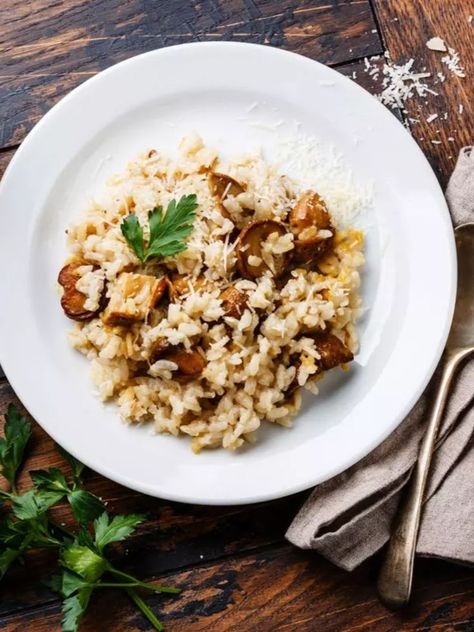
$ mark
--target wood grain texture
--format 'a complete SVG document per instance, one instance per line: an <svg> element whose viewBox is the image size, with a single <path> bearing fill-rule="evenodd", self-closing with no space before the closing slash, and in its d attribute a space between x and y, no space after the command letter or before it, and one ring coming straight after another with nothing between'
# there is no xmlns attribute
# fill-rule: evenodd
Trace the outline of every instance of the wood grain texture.
<svg viewBox="0 0 474 632"><path fill-rule="evenodd" d="M410 125L412 133L432 165L444 187L454 167L459 150L464 146L473 144L474 138L474 101L472 97L474 76L474 22L469 22L469 15L474 13L474 3L468 0L430 0L426 3L413 0L375 0L374 4L385 42L394 63L404 63L411 58L415 58L414 69L421 71L424 67L434 76L427 81L433 85L438 72L442 72L446 78L432 86L438 95L429 95L425 98L415 97L406 102L406 116L418 120ZM431 51L425 44L432 36L438 36L459 52L461 62L466 71L466 78L460 78L453 75L441 60L445 53ZM426 118L436 113L439 117L429 124Z"/></svg>
<svg viewBox="0 0 474 632"><path fill-rule="evenodd" d="M412 606L402 614L388 612L378 601L373 587L378 559L366 563L351 575L336 569L316 555L302 552L287 546L280 546L199 566L166 576L158 575L156 579L182 588L183 592L178 598L158 596L147 599L171 632L316 632L320 630L326 632L372 632L376 630L387 632L442 630L472 630L474 623L474 588L471 571L455 569L444 562L420 561ZM136 632L151 629L124 598L118 599L116 593L102 591L94 600L81 628L82 632ZM39 610L33 609L0 618L1 629L5 632L59 632L59 604L51 601Z"/></svg>
<svg viewBox="0 0 474 632"><path fill-rule="evenodd" d="M336 64L382 51L369 0L347 0L342 2L330 0L305 0L297 2L286 0L209 0L205 2L136 0L105 0L101 1L67 0L57 1L31 0L27 4L21 0L6 0L0 8L0 148L20 142L32 126L52 105L73 88L99 71L136 54L162 47L193 41L223 40L252 42L277 46L301 53L330 64Z"/></svg>

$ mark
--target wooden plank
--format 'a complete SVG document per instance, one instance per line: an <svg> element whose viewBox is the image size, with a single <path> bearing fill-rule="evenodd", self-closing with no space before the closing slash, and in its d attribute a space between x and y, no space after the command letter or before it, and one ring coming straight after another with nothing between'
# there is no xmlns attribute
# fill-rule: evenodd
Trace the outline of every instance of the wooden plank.
<svg viewBox="0 0 474 632"><path fill-rule="evenodd" d="M425 68L435 76L440 71L446 76L446 81L437 83L434 87L439 96L429 95L425 98L416 97L406 102L407 116L420 121L411 125L413 135L428 158L444 186L454 167L457 156L461 147L472 144L474 135L474 102L472 98L472 85L474 74L474 24L467 21L474 10L472 3L461 0L432 0L424 3L404 0L374 0L374 5L387 47L394 63L403 63L414 57L414 69L419 70ZM459 52L461 62L466 70L466 78L460 78L453 75L441 60L444 54L427 49L426 42L434 36L439 36ZM426 119L432 114L438 114L438 118L430 123Z"/></svg>
<svg viewBox="0 0 474 632"><path fill-rule="evenodd" d="M195 568L156 579L183 588L183 593L178 597L151 596L146 599L166 625L168 632L313 632L320 630L327 632L373 632L447 630L472 630L474 626L474 588L471 571L428 559L418 563L413 603L403 614L393 613L384 608L377 599L373 582L378 560L373 560L350 574L336 569L317 556L284 546ZM101 591L94 600L81 628L82 632L96 632L100 621L100 632L136 632L150 628L125 597L113 592ZM59 631L59 603L50 603L40 610L32 610L0 618L1 629L5 632L54 632Z"/></svg>
<svg viewBox="0 0 474 632"><path fill-rule="evenodd" d="M261 43L277 46L301 53L329 64L336 64L382 51L369 0L348 0L341 2L326 0L306 0L296 3L291 0L208 0L201 2L178 0L156 3L139 0L104 0L100 2L85 2L81 0L64 0L60 2L33 0L27 3L20 0L9 0L0 7L0 110L2 114L0 125L0 148L20 142L38 119L67 92L102 69L136 54L162 47L192 41L229 40Z"/></svg>

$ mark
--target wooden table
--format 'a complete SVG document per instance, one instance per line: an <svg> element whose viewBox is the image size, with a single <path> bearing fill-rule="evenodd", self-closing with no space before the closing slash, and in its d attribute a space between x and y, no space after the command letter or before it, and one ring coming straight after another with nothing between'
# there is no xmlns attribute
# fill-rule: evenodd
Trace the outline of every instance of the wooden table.
<svg viewBox="0 0 474 632"><path fill-rule="evenodd" d="M464 79L453 77L445 67L446 81L437 85L438 97L412 98L398 116L420 120L411 130L445 186L460 148L474 140L474 101L472 94L474 71L474 24L468 20L474 9L472 0L182 0L5 0L0 5L0 163L2 172L28 131L54 103L78 84L112 64L141 52L188 41L233 40L263 43L299 52L336 68L376 93L381 87L364 72L364 58L389 52L395 64L415 57L417 69L426 66L429 72L440 72L440 55L426 48L425 42L437 34L458 50L467 75ZM179 599L150 598L170 632L325 631L474 630L474 580L472 570L433 560L417 561L413 603L404 614L391 614L377 600L374 583L380 559L374 558L349 575L313 553L297 550L284 541L284 532L306 494L255 506L218 508L182 505L149 498L124 488L91 472L86 479L90 489L108 501L111 512L146 511L151 519L119 553L122 566L145 578L160 578L185 590ZM5 631L59 631L59 602L39 581L53 561L44 554L29 556L24 567L17 567L1 585L0 628ZM124 598L103 591L87 615L82 629L100 631L149 630L149 626ZM36 424L29 466L35 468L63 464L45 433ZM0 414L16 398L6 379L0 377ZM434 123L425 121L433 113L440 114Z"/></svg>

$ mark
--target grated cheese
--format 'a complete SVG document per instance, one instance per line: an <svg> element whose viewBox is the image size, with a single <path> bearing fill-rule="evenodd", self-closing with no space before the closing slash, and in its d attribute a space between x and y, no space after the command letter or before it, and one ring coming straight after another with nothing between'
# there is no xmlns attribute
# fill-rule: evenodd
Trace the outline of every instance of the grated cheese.
<svg viewBox="0 0 474 632"><path fill-rule="evenodd" d="M316 190L324 199L337 226L346 226L351 225L358 214L372 205L373 187L368 184L364 186L355 183L351 170L346 166L341 155L336 152L333 147L324 145L313 136L302 136L297 138L293 137L280 141L277 151L276 161L278 169L299 181L303 188Z"/></svg>
<svg viewBox="0 0 474 632"><path fill-rule="evenodd" d="M377 96L382 103L393 108L397 107L402 108L404 102L414 96L415 92L419 97L426 97L427 94L438 95L438 93L429 87L423 80L431 77L431 73L427 72L422 72L416 73L412 71L414 60L412 57L409 61L404 64L398 65L390 63L385 63L382 70L384 77L382 84L383 90Z"/></svg>
<svg viewBox="0 0 474 632"><path fill-rule="evenodd" d="M431 123L433 121L437 118L438 118L438 114L434 113L433 113L426 119L427 123Z"/></svg>
<svg viewBox="0 0 474 632"><path fill-rule="evenodd" d="M458 77L462 78L466 77L464 68L461 66L459 53L455 49L448 47L449 54L442 57L441 61L447 66L451 73Z"/></svg>
<svg viewBox="0 0 474 632"><path fill-rule="evenodd" d="M459 104L459 114L463 114L464 108L463 104Z"/></svg>
<svg viewBox="0 0 474 632"><path fill-rule="evenodd" d="M447 52L447 49L445 43L442 38L436 36L432 38L426 42L426 45L430 50L442 52Z"/></svg>

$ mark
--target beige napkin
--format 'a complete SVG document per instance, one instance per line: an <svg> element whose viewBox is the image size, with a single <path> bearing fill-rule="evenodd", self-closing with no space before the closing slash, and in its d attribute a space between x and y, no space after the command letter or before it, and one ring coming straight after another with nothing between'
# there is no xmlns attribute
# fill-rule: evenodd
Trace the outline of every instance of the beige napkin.
<svg viewBox="0 0 474 632"><path fill-rule="evenodd" d="M401 491L408 479L425 426L427 404L431 401L436 375L420 400L395 432L370 454L347 471L315 488L289 527L286 536L290 542L303 549L313 549L340 567L350 571L383 546L389 537L391 523L399 503ZM431 469L417 548L417 554L474 564L474 361L470 361L461 371L451 393ZM474 220L474 151L469 147L462 150L448 186L446 195L455 225Z"/></svg>

